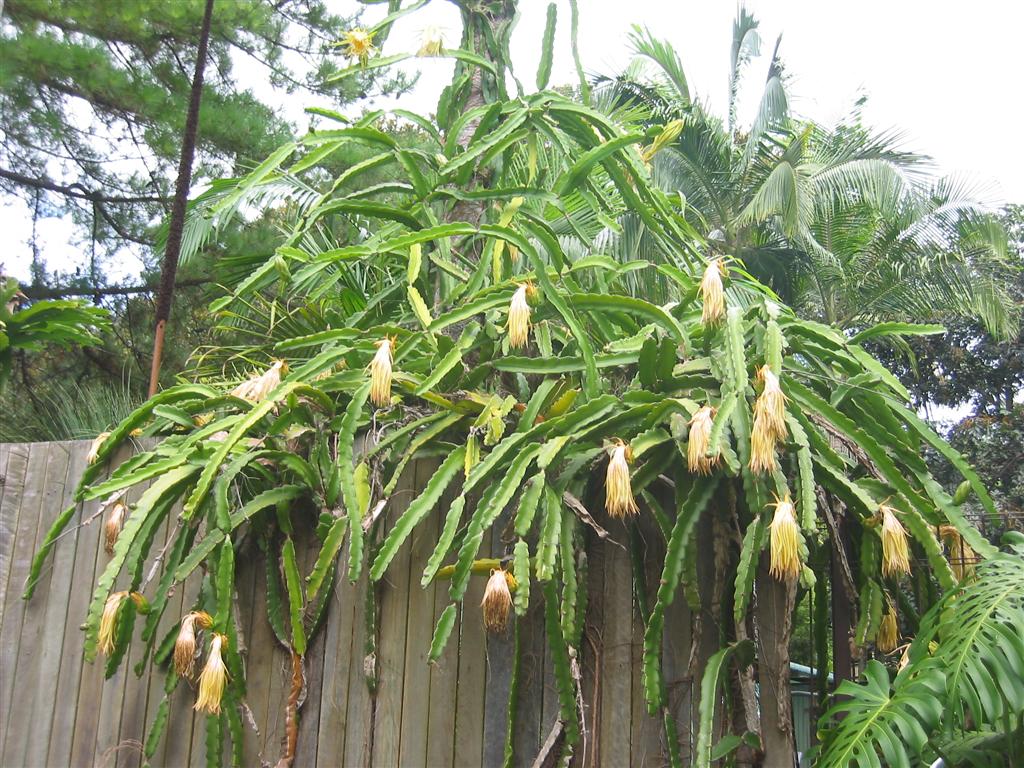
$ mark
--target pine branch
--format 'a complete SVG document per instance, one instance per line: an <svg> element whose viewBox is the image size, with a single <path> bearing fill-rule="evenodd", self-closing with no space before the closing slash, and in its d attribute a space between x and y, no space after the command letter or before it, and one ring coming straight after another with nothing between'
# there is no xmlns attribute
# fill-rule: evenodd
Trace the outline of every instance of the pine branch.
<svg viewBox="0 0 1024 768"><path fill-rule="evenodd" d="M149 202L168 202L171 198L156 196L107 196L100 192L89 189L77 183L66 185L59 184L47 178L36 178L24 175L4 168L0 168L0 178L8 180L20 185L54 192L70 197L101 203L125 204Z"/></svg>

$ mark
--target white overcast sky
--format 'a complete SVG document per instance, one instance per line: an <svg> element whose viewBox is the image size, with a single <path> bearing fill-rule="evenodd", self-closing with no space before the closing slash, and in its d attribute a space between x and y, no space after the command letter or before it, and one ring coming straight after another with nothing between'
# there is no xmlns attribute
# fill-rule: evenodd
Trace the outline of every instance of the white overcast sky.
<svg viewBox="0 0 1024 768"><path fill-rule="evenodd" d="M780 32L793 107L798 114L829 124L847 113L859 94L869 97L864 118L879 129L900 128L906 135L905 148L933 156L939 173L965 175L983 189L985 201L995 207L1007 202L1024 202L1024 156L1015 148L1024 118L1020 33L1024 26L1024 4L1014 0L978 0L968 3L934 0L751 0L747 5L761 21L762 56L749 71L741 99L741 120L755 108L771 48ZM719 114L724 113L731 29L737 6L727 0L579 0L581 15L579 36L582 60L588 74L617 72L630 60L628 33L632 24L645 25L676 48L684 64L692 94L708 102ZM434 24L444 29L449 46L459 43L458 10L445 0L436 1L399 23L384 48L386 54L417 50L421 30ZM528 88L534 83L547 1L521 0L522 17L513 38L513 61L517 75ZM10 272L22 278L28 273L30 224L25 207L11 204L0 210L0 225L6 232L10 249L1 257ZM401 99L402 107L430 113L451 72L450 61L416 60L422 76L415 92ZM39 222L47 265L65 270L87 259L69 243L70 223L55 218ZM568 2L560 1L552 86L576 81L569 48ZM281 105L287 116L301 125L305 98L296 96ZM132 258L110 269L111 276L130 278L138 266ZM351 13L352 0L333 0L334 11ZM369 24L384 14L371 6L363 17Z"/></svg>

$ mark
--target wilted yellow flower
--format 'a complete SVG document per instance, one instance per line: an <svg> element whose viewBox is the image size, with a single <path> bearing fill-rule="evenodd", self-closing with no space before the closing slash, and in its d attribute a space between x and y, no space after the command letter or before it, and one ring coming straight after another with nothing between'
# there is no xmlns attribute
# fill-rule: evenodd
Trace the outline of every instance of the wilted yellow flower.
<svg viewBox="0 0 1024 768"><path fill-rule="evenodd" d="M717 323L725 315L725 304L724 291L722 279L725 273L725 269L723 259L709 261L705 269L698 291L702 298L702 322L705 326Z"/></svg>
<svg viewBox="0 0 1024 768"><path fill-rule="evenodd" d="M125 517L128 511L127 505L119 498L113 504L110 512L104 526L104 548L108 555L113 554L114 547L123 525Z"/></svg>
<svg viewBox="0 0 1024 768"><path fill-rule="evenodd" d="M883 551L882 574L887 577L893 577L910 572L909 554L906 530L896 516L894 508L882 503L879 508L882 522L881 529L882 547Z"/></svg>
<svg viewBox="0 0 1024 768"><path fill-rule="evenodd" d="M751 456L749 464L751 471L757 474L772 472L777 468L777 464L775 451L778 437L772 424L771 417L766 414L763 409L759 413L755 406L755 412L751 434Z"/></svg>
<svg viewBox="0 0 1024 768"><path fill-rule="evenodd" d="M182 677L190 677L192 673L194 664L196 647L196 625L201 629L209 629L212 625L212 617L204 611L194 611L187 614L182 620L174 648L173 656L174 666L178 675Z"/></svg>
<svg viewBox="0 0 1024 768"><path fill-rule="evenodd" d="M775 505L775 511L770 528L770 574L781 581L798 577L801 567L799 556L799 531L796 519L794 505L787 493L781 500L777 499Z"/></svg>
<svg viewBox="0 0 1024 768"><path fill-rule="evenodd" d="M371 380L370 400L379 407L385 407L389 405L391 400L392 362L393 339L385 338L375 343L378 349L370 364Z"/></svg>
<svg viewBox="0 0 1024 768"><path fill-rule="evenodd" d="M761 418L765 425L773 431L777 439L784 439L788 433L785 421L785 407L786 397L781 389L779 379L771 370L768 365L764 365L757 371L757 379L763 383L763 390L756 400L754 406L754 415L755 421Z"/></svg>
<svg viewBox="0 0 1024 768"><path fill-rule="evenodd" d="M951 525L942 525L939 529L939 535L949 548L948 558L955 577L960 581L973 574L978 557L975 551L963 538L957 529Z"/></svg>
<svg viewBox="0 0 1024 768"><path fill-rule="evenodd" d="M510 303L507 327L510 347L515 348L526 346L528 342L531 312L527 298L530 288L529 284L521 284L514 293Z"/></svg>
<svg viewBox="0 0 1024 768"><path fill-rule="evenodd" d="M481 603L484 625L487 631L500 632L506 628L512 599L510 589L515 584L513 576L499 567L492 570L485 588L485 592Z"/></svg>
<svg viewBox="0 0 1024 768"><path fill-rule="evenodd" d="M875 644L878 650L883 653L890 653L896 649L898 642L898 626L897 617L894 608L890 605L888 605L877 632Z"/></svg>
<svg viewBox="0 0 1024 768"><path fill-rule="evenodd" d="M687 462L690 472L703 475L709 475L721 457L717 453L713 456L707 456L710 435L713 427L714 409L709 406L704 406L697 411L689 422L690 428L687 449Z"/></svg>
<svg viewBox="0 0 1024 768"><path fill-rule="evenodd" d="M123 602L128 596L128 591L121 591L110 594L104 604L98 636L98 646L101 653L109 655L115 650L115 630L118 613Z"/></svg>
<svg viewBox="0 0 1024 768"><path fill-rule="evenodd" d="M240 384L231 391L230 395L253 402L260 402L273 390L280 384L282 375L287 372L287 364L283 361L278 360L273 363L269 369L262 374L254 376Z"/></svg>
<svg viewBox="0 0 1024 768"><path fill-rule="evenodd" d="M621 441L616 441L611 450L607 469L605 490L606 494L606 509L610 516L618 518L637 514L638 508L632 493L629 465L632 455L628 446Z"/></svg>
<svg viewBox="0 0 1024 768"><path fill-rule="evenodd" d="M344 33L341 41L345 54L350 58L357 59L362 65L366 64L370 56L376 53L376 48L372 42L372 33L362 28L355 28Z"/></svg>
<svg viewBox="0 0 1024 768"><path fill-rule="evenodd" d="M104 431L98 435L93 441L87 454L87 464L94 464L98 457L98 453L101 447L111 433L108 431Z"/></svg>
<svg viewBox="0 0 1024 768"><path fill-rule="evenodd" d="M211 646L207 660L199 679L199 694L193 709L215 715L220 713L221 701L227 680L227 669L222 657L222 647L227 644L227 637L220 634L214 633L211 640Z"/></svg>
<svg viewBox="0 0 1024 768"><path fill-rule="evenodd" d="M109 655L115 650L115 634L118 614L124 601L130 597L134 603L139 613L149 613L149 605L144 596L137 592L120 591L111 594L106 600L102 614L98 635L98 647L101 653Z"/></svg>
<svg viewBox="0 0 1024 768"><path fill-rule="evenodd" d="M417 54L419 57L435 57L444 54L444 36L442 31L439 26L432 25L424 28L421 39L421 46Z"/></svg>

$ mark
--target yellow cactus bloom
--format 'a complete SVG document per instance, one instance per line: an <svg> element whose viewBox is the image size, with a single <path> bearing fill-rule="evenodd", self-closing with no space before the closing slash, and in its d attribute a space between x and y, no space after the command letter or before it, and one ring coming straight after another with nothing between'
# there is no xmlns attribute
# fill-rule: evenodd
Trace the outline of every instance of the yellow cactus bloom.
<svg viewBox="0 0 1024 768"><path fill-rule="evenodd" d="M519 284L510 302L507 327L510 348L520 348L528 345L531 313L528 297L532 295L535 291L529 283Z"/></svg>
<svg viewBox="0 0 1024 768"><path fill-rule="evenodd" d="M222 657L222 649L227 643L227 637L216 633L212 636L210 651L205 665L199 679L199 695L194 706L194 710L216 715L220 713L221 703L227 680L227 669Z"/></svg>
<svg viewBox="0 0 1024 768"><path fill-rule="evenodd" d="M95 463L98 458L98 454L101 447L111 433L108 431L104 431L98 435L93 441L87 454L87 463L91 465Z"/></svg>
<svg viewBox="0 0 1024 768"><path fill-rule="evenodd" d="M876 637L875 645L880 652L885 653L890 653L897 648L898 640L898 625L896 613L893 607L889 605L881 621Z"/></svg>
<svg viewBox="0 0 1024 768"><path fill-rule="evenodd" d="M277 360L263 373L252 377L241 383L230 392L231 395L254 403L262 401L266 396L280 384L282 375L288 371L286 362Z"/></svg>
<svg viewBox="0 0 1024 768"><path fill-rule="evenodd" d="M373 404L379 407L389 406L391 399L392 365L392 356L394 341L388 337L376 342L377 351L370 364L371 382L370 398Z"/></svg>
<svg viewBox="0 0 1024 768"><path fill-rule="evenodd" d="M440 27L433 25L424 28L421 38L421 46L417 54L419 57L435 57L443 55L444 51L444 36Z"/></svg>
<svg viewBox="0 0 1024 768"><path fill-rule="evenodd" d="M605 489L606 495L606 510L611 517L618 518L637 514L639 510L632 493L629 463L632 457L630 448L620 440L615 442L611 450L607 469Z"/></svg>
<svg viewBox="0 0 1024 768"><path fill-rule="evenodd" d="M194 665L196 646L196 625L201 629L208 629L213 625L212 617L204 611L194 611L189 613L183 618L174 647L173 656L174 666L178 675L182 677L191 677Z"/></svg>
<svg viewBox="0 0 1024 768"><path fill-rule="evenodd" d="M780 581L784 581L795 578L799 575L801 568L799 556L799 531L796 519L795 508L787 493L781 500L777 499L775 505L775 511L770 528L770 574Z"/></svg>
<svg viewBox="0 0 1024 768"><path fill-rule="evenodd" d="M703 305L702 310L702 323L707 326L719 322L725 313L725 299L722 279L725 273L724 261L717 259L709 262L704 272L698 291L702 298Z"/></svg>
<svg viewBox="0 0 1024 768"><path fill-rule="evenodd" d="M973 574L978 557L975 551L963 538L957 529L951 525L942 525L939 529L940 538L947 544L949 552L948 559L955 577L959 581Z"/></svg>
<svg viewBox="0 0 1024 768"><path fill-rule="evenodd" d="M341 42L346 56L353 59L357 59L361 65L365 65L371 55L376 54L376 48L373 44L372 40L373 34L362 28L355 28L344 33Z"/></svg>
<svg viewBox="0 0 1024 768"><path fill-rule="evenodd" d="M756 406L751 435L751 456L749 464L751 471L757 474L769 472L774 472L777 467L776 452L776 445L778 438L772 423L771 418L763 409L759 412Z"/></svg>
<svg viewBox="0 0 1024 768"><path fill-rule="evenodd" d="M513 577L502 568L492 569L486 586L481 606L483 610L483 619L486 630L492 632L501 632L506 628L512 600L510 588L515 583Z"/></svg>
<svg viewBox="0 0 1024 768"><path fill-rule="evenodd" d="M781 389L779 378L771 370L768 365L764 365L757 371L757 378L763 385L763 389L754 404L754 420L762 419L765 426L773 431L777 439L785 439L787 432L785 420L785 403L787 399Z"/></svg>
<svg viewBox="0 0 1024 768"><path fill-rule="evenodd" d="M118 537L123 526L124 520L128 512L127 506L120 498L113 502L109 515L104 525L104 549L108 555L112 555Z"/></svg>
<svg viewBox="0 0 1024 768"><path fill-rule="evenodd" d="M126 599L131 598L139 613L149 613L150 607L144 596L137 592L119 591L109 595L104 605L98 633L98 647L101 653L109 655L115 650L115 636L117 620L120 609Z"/></svg>
<svg viewBox="0 0 1024 768"><path fill-rule="evenodd" d="M887 577L897 577L901 574L910 573L909 551L906 531L896 516L895 511L892 507L882 504L879 508L882 522L881 531L883 555L882 574Z"/></svg>
<svg viewBox="0 0 1024 768"><path fill-rule="evenodd" d="M703 475L709 475L720 459L720 455L708 456L709 439L713 427L714 409L709 406L704 406L697 411L691 419L689 423L690 428L687 449L687 463L690 472Z"/></svg>
<svg viewBox="0 0 1024 768"><path fill-rule="evenodd" d="M98 636L98 646L101 653L108 656L115 650L115 631L117 618L121 605L128 596L128 591L121 591L110 594L104 604Z"/></svg>

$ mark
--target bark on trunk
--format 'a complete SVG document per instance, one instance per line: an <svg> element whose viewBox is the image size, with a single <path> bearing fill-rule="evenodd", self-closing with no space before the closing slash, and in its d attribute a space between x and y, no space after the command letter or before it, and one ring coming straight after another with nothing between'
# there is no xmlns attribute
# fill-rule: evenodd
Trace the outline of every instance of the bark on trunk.
<svg viewBox="0 0 1024 768"><path fill-rule="evenodd" d="M152 366L149 387L149 397L155 395L158 387L166 325L169 318L180 251L195 149L206 59L210 33L214 0L207 0L203 18L183 137L183 142L165 252L162 267L155 319L156 323Z"/></svg>
<svg viewBox="0 0 1024 768"><path fill-rule="evenodd" d="M760 687L760 718L765 768L793 768L796 762L796 753L792 717L792 707L789 677L790 671L789 644L792 628L792 616L796 594L796 580L782 583L769 574L769 559L766 552L761 558L756 579L756 626L759 657L758 672Z"/></svg>

